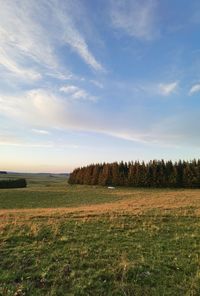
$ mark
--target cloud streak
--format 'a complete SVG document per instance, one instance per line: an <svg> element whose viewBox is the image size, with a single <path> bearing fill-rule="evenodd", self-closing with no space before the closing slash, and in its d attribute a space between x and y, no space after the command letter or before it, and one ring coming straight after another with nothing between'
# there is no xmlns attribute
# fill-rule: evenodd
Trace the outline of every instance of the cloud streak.
<svg viewBox="0 0 200 296"><path fill-rule="evenodd" d="M0 65L4 67L8 72L12 73L15 77L19 77L20 79L27 80L27 79L35 81L35 80L39 80L41 78L41 74L33 69L29 68L26 68L22 66L17 62L17 58L13 58L13 60L8 54L9 50L8 47L6 51L2 48L0 48Z"/></svg>
<svg viewBox="0 0 200 296"><path fill-rule="evenodd" d="M178 83L176 80L175 82L169 83L160 83L158 87L160 94L165 95L163 96L168 96L173 93L174 93L177 88L178 84Z"/></svg>
<svg viewBox="0 0 200 296"><path fill-rule="evenodd" d="M46 133L46 129L57 129L84 132L89 132L102 134L118 138L125 140L137 142L145 144L159 145L160 144L175 145L183 143L187 144L189 139L191 139L190 144L193 145L199 144L198 137L198 131L196 128L198 120L198 114L195 116L191 114L178 114L174 117L156 118L154 113L148 114L148 118L145 119L149 121L149 126L141 126L137 122L137 117L134 125L133 119L133 112L126 114L126 119L122 125L118 118L117 114L111 119L109 114L105 113L103 119L101 110L95 109L80 108L79 104L70 101L66 98L45 90L39 89L37 90L32 90L14 97L1 96L0 101L0 113L18 123L21 122L20 127L23 123L27 128L36 130L39 134ZM190 127L185 126L185 117L190 118ZM138 110L135 110L135 116ZM143 116L140 110L140 116ZM191 129L194 132L191 134ZM10 141L6 141L8 144Z"/></svg>
<svg viewBox="0 0 200 296"><path fill-rule="evenodd" d="M97 71L104 71L103 67L97 60L94 56L89 49L88 45L84 37L76 27L73 19L72 16L74 12L74 8L72 3L71 1L67 1L67 5L63 5L63 2L56 0L52 1L51 1L53 12L55 16L55 20L59 25L61 29L63 41L71 47L73 51L75 51L85 62L87 64L92 68ZM79 10L81 6L81 2L78 2Z"/></svg>
<svg viewBox="0 0 200 296"><path fill-rule="evenodd" d="M50 132L46 130L36 129L32 129L33 132L38 134L45 135L49 135L50 133Z"/></svg>
<svg viewBox="0 0 200 296"><path fill-rule="evenodd" d="M69 70L64 69L60 57L57 53L59 48L61 48L66 44L88 65L95 71L104 71L103 67L97 60L91 52L84 36L76 26L75 17L76 12L73 9L72 2L68 0L64 2L56 0L44 1L26 1L9 0L5 1L1 1L0 20L0 72L2 76L5 71L20 79L35 80L41 79L44 74L50 72L53 77L68 79L71 74ZM66 46L66 54L69 55L69 50Z"/></svg>
<svg viewBox="0 0 200 296"><path fill-rule="evenodd" d="M189 92L189 95L194 95L192 94L199 93L200 91L200 84L194 84L191 88Z"/></svg>
<svg viewBox="0 0 200 296"><path fill-rule="evenodd" d="M120 30L132 37L145 40L150 40L154 39L157 34L159 33L156 24L156 7L157 1L153 0L148 0L144 1L140 0L111 0L111 4L110 15L112 26L116 29Z"/></svg>
<svg viewBox="0 0 200 296"><path fill-rule="evenodd" d="M73 85L67 85L60 87L60 91L68 95L69 95L72 100L83 100L96 102L98 98L94 96L91 96L88 92L81 88Z"/></svg>

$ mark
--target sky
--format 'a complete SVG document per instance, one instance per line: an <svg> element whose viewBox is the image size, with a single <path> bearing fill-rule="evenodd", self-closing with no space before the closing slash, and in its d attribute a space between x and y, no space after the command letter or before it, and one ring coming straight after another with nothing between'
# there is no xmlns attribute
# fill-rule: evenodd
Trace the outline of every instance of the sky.
<svg viewBox="0 0 200 296"><path fill-rule="evenodd" d="M71 172L75 167L100 162L162 159L175 161L181 159L189 160L200 157L200 0L19 0L0 0L0 165L0 170L27 172Z"/></svg>

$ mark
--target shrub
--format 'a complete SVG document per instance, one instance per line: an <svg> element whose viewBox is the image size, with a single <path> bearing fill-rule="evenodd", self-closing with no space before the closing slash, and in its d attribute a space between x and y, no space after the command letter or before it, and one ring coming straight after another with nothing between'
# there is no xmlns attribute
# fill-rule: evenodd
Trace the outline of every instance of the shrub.
<svg viewBox="0 0 200 296"><path fill-rule="evenodd" d="M27 186L27 184L26 179L22 179L24 178L20 179L12 179L4 180L0 180L0 189L15 188L23 188Z"/></svg>

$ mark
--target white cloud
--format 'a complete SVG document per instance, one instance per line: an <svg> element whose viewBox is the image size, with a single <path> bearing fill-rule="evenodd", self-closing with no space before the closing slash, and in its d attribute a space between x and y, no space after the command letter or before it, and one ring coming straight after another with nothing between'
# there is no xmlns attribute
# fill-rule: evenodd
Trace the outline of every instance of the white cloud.
<svg viewBox="0 0 200 296"><path fill-rule="evenodd" d="M137 82L132 81L127 83L125 81L124 83L120 82L116 82L112 85L116 88L117 92L119 92L123 91L123 93L126 93L126 96L129 96L135 99L136 98L158 98L162 95L163 96L168 96L177 91L179 85L179 81L170 82L170 83L154 81L149 81L146 80Z"/></svg>
<svg viewBox="0 0 200 296"><path fill-rule="evenodd" d="M97 60L90 50L87 42L85 36L81 33L80 28L76 26L74 17L76 13L75 9L82 9L81 2L78 2L78 6L74 8L73 3L74 2L68 1L66 3L56 0L51 1L51 12L54 18L54 24L57 24L60 29L60 39L65 43L69 45L73 51L77 53L83 60L87 64L92 68L97 71L105 71L102 65Z"/></svg>
<svg viewBox="0 0 200 296"><path fill-rule="evenodd" d="M165 96L167 96L174 92L176 89L178 85L178 84L177 80L176 82L168 83L160 83L158 87L159 91L159 93Z"/></svg>
<svg viewBox="0 0 200 296"><path fill-rule="evenodd" d="M103 88L103 84L96 80L90 80L91 83L98 87L102 89Z"/></svg>
<svg viewBox="0 0 200 296"><path fill-rule="evenodd" d="M78 149L79 147L78 145L71 143L68 142L66 138L62 139L58 137L53 137L53 134L50 139L46 140L45 138L42 138L42 142L40 137L38 140L35 136L34 139L31 134L31 138L27 135L20 133L16 134L18 135L8 132L5 131L0 133L0 146L20 147L43 148L63 149L64 148ZM46 134L47 131L44 130L32 129L32 131L40 134Z"/></svg>
<svg viewBox="0 0 200 296"><path fill-rule="evenodd" d="M79 90L79 88L73 85L65 85L67 86L62 86L60 89L60 91L65 93L70 94L75 92Z"/></svg>
<svg viewBox="0 0 200 296"><path fill-rule="evenodd" d="M90 107L86 108L82 103L80 108L78 99L82 96L86 94L78 92L80 93L78 95L75 91L77 103L73 103L75 99L69 100L66 98L58 95L48 90L40 89L35 89L30 91L24 92L14 96L2 95L0 97L0 113L8 118L10 122L18 122L20 127L24 125L27 128L35 129L36 125L41 130L48 130L51 128L61 129L84 130L91 130L91 122L94 127L95 124L95 114L91 114Z"/></svg>
<svg viewBox="0 0 200 296"><path fill-rule="evenodd" d="M77 145L61 143L58 147L56 140L55 142L44 143L46 142L31 142L27 140L13 140L9 141L1 140L0 138L0 146L7 146L22 147L39 148L52 148L57 149L66 148L77 149L80 147Z"/></svg>
<svg viewBox="0 0 200 296"><path fill-rule="evenodd" d="M12 142L6 141L1 141L0 139L0 146L8 146L23 147L39 148L52 148L53 146L52 144L42 143L33 143L20 142L16 141L18 142L10 141Z"/></svg>
<svg viewBox="0 0 200 296"><path fill-rule="evenodd" d="M95 58L91 53L89 50L88 46L83 38L79 33L77 30L73 29L71 33L71 31L66 32L66 37L64 38L65 42L69 44L72 47L74 51L78 53L81 58L91 67L95 70L98 71L104 71L103 67Z"/></svg>
<svg viewBox="0 0 200 296"><path fill-rule="evenodd" d="M8 72L10 72L16 76L20 77L22 79L37 80L41 78L41 74L37 72L31 68L26 68L18 64L17 61L16 61L10 57L9 56L1 47L0 49L0 65L4 67Z"/></svg>
<svg viewBox="0 0 200 296"><path fill-rule="evenodd" d="M8 53L10 59L16 64L21 65L28 62L28 68L33 61L37 63L41 63L49 67L54 68L57 66L56 58L53 52L53 48L51 42L51 37L45 27L41 24L39 20L35 19L34 16L37 12L37 6L32 4L31 2L21 1L20 4L16 1L1 1L0 20L0 41L1 47L4 51ZM38 14L39 18L41 13L43 11L43 7L39 5L42 11ZM0 58L2 63L4 60L2 57L2 51Z"/></svg>
<svg viewBox="0 0 200 296"><path fill-rule="evenodd" d="M74 93L72 96L74 99L87 99L88 97L88 95L86 91L81 89L75 92Z"/></svg>
<svg viewBox="0 0 200 296"><path fill-rule="evenodd" d="M78 100L86 100L96 102L98 97L92 96L86 91L85 90L73 85L64 85L66 86L62 86L59 90L62 92L66 93L71 99Z"/></svg>
<svg viewBox="0 0 200 296"><path fill-rule="evenodd" d="M66 112L67 108L67 102L51 93L51 92L40 89L35 89L37 90L33 90L14 96L1 96L0 112L8 116L12 119L16 120L20 120L29 124L36 125L44 127L50 127L48 126L56 127L61 124L67 114Z"/></svg>
<svg viewBox="0 0 200 296"><path fill-rule="evenodd" d="M84 109L84 105L82 108L77 108L77 104L73 104L74 101L69 102L69 101L48 91L40 89L35 89L13 97L9 96L0 96L0 112L9 118L13 122L17 121L20 126L26 126L26 128L31 127L33 131L42 132L49 128L66 129L84 131L96 132L119 137L126 139L134 139L134 135L132 136L121 131L121 127L117 126L108 128L110 122L110 118L104 118L103 121L100 113L94 110L93 111ZM86 95L80 91L75 93L77 98ZM10 143L13 141L7 140L3 143ZM41 130L35 129L35 126L39 126ZM18 144L18 140L13 142Z"/></svg>
<svg viewBox="0 0 200 296"><path fill-rule="evenodd" d="M52 146L51 143L37 142L30 140L32 141L23 138L22 135L16 134L18 135L9 132L5 132L5 131L0 133L0 146L8 146L25 147L50 147Z"/></svg>
<svg viewBox="0 0 200 296"><path fill-rule="evenodd" d="M45 135L49 135L50 133L50 132L46 130L36 129L32 129L33 132L39 134Z"/></svg>
<svg viewBox="0 0 200 296"><path fill-rule="evenodd" d="M189 145L199 145L198 131L197 127L199 122L198 110L195 115L191 113L177 114L173 118L160 117L152 111L142 110L140 108L139 116L137 106L130 110L123 113L120 109L114 116L110 117L110 112L104 112L104 117L96 105L90 103L85 109L85 104L68 100L47 90L36 89L14 96L0 96L0 114L8 118L8 122L14 126L14 125L26 130L35 129L40 133L39 131L47 131L50 129L66 130L84 132L92 132L120 138L125 140L141 142L142 143L159 145L163 144L168 145L187 144L190 138ZM13 143L13 145L21 145L21 141L7 137L0 138L2 145L7 145ZM145 118L149 125L142 124L140 120L138 122L138 117ZM28 133L25 134L26 143L33 145L38 145L27 139ZM57 146L60 147L65 144L57 142ZM190 119L186 124L185 119L186 117ZM52 144L48 142L46 143L38 143L47 145Z"/></svg>
<svg viewBox="0 0 200 296"><path fill-rule="evenodd" d="M141 39L150 40L154 38L158 33L158 28L156 25L156 8L157 0L148 0L144 1L140 0L111 0L111 9L110 11L111 21L114 28L123 30L127 34L130 36Z"/></svg>
<svg viewBox="0 0 200 296"><path fill-rule="evenodd" d="M200 84L196 84L192 86L189 92L189 95L193 95L195 93L200 92Z"/></svg>
<svg viewBox="0 0 200 296"><path fill-rule="evenodd" d="M79 90L73 93L72 98L76 100L82 99L83 100L87 100L95 102L97 101L97 97L89 95L85 90L81 89L79 89Z"/></svg>
<svg viewBox="0 0 200 296"><path fill-rule="evenodd" d="M6 70L20 79L37 80L46 73L59 79L69 79L72 74L65 70L58 54L59 48L67 44L93 69L99 71L103 70L102 66L95 58L90 50L85 38L75 23L75 17L76 11L73 10L72 1L65 2L57 0L43 1L8 0L6 1L1 1L0 18L0 71L1 75Z"/></svg>
<svg viewBox="0 0 200 296"><path fill-rule="evenodd" d="M56 71L50 72L45 72L45 75L51 77L55 78L62 81L66 80L79 79L77 76L71 73L65 74L67 73L62 74L64 73L54 70Z"/></svg>
<svg viewBox="0 0 200 296"><path fill-rule="evenodd" d="M55 20L59 25L61 28L63 41L71 47L88 65L92 68L97 71L104 71L103 67L96 59L89 49L88 45L85 38L77 28L75 25L75 22L73 18L73 14L77 12L73 11L78 8L80 11L81 9L81 2L78 2L78 6L74 7L73 2L69 1L68 1L66 5L63 5L63 2L58 1L54 0L55 1L51 1L53 14L55 16Z"/></svg>
<svg viewBox="0 0 200 296"><path fill-rule="evenodd" d="M104 133L113 137L114 137L125 140L130 141L138 142L142 143L146 143L147 144L148 142L144 134L140 134L136 132L130 131L114 131L116 130L110 131L109 130L105 132Z"/></svg>

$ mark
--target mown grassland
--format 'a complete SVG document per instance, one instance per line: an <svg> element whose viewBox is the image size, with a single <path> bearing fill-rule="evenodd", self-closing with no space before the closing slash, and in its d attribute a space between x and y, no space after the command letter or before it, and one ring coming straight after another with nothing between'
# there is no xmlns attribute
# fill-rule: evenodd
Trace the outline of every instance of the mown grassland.
<svg viewBox="0 0 200 296"><path fill-rule="evenodd" d="M67 186L65 177L61 176L45 177L32 176L28 182L28 189L0 190L0 197L0 295L166 295L200 295L200 190L149 190L125 188L110 190L106 188L83 186Z"/></svg>

